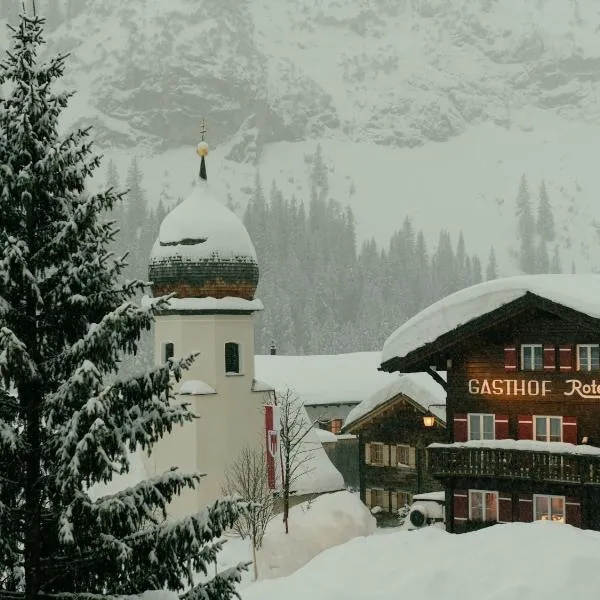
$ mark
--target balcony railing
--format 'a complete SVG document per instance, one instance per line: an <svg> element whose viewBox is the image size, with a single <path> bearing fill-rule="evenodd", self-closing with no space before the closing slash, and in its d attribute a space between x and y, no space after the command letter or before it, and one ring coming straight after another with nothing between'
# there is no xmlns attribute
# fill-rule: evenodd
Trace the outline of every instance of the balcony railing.
<svg viewBox="0 0 600 600"><path fill-rule="evenodd" d="M516 479L565 483L600 485L600 457L585 455L565 455L540 451L531 451L485 448L468 448L452 446L427 448L428 466L430 474L438 478L465 476Z"/></svg>

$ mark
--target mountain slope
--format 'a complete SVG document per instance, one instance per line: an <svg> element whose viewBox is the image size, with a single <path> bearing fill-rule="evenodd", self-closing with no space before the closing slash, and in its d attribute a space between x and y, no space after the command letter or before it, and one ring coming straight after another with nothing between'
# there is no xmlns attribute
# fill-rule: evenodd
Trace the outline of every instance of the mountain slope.
<svg viewBox="0 0 600 600"><path fill-rule="evenodd" d="M151 200L167 187L172 196L184 195L196 170L194 149L201 117L209 119L210 178L243 205L246 197L242 189L252 185L255 168L259 168L267 185L275 177L283 189L308 199L307 159L321 140L330 175L332 195L355 209L360 236L385 240L409 213L434 243L440 227L464 231L469 248L485 257L494 243L504 272L515 271L513 206L520 175L528 174L534 195L541 179L545 177L556 213L565 269L574 260L579 271L596 267L599 212L595 199L598 186L594 159L599 153L600 46L597 42L600 5L592 0L540 0L518 3L495 0L380 0L370 3L353 0L129 0L88 0L85 9L50 32L49 51L71 51L67 84L77 90L66 125L93 123L97 140L106 155L115 157L123 171L134 154L140 158Z"/></svg>

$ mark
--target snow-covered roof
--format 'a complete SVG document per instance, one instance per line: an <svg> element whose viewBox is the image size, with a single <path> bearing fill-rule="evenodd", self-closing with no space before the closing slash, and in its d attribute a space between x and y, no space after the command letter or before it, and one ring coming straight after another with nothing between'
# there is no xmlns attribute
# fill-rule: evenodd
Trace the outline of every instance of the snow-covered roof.
<svg viewBox="0 0 600 600"><path fill-rule="evenodd" d="M419 494L413 495L413 501L428 501L445 502L445 491L436 491L434 492L430 492Z"/></svg>
<svg viewBox="0 0 600 600"><path fill-rule="evenodd" d="M419 405L426 411L431 404L446 404L446 392L441 385L434 380L428 373L408 373L397 376L392 382L380 389L353 409L348 415L344 424L345 431L352 424L358 421L387 402L400 394L406 396ZM445 423L446 413L445 407L433 407L429 410L437 417ZM445 380L446 372L438 372Z"/></svg>
<svg viewBox="0 0 600 600"><path fill-rule="evenodd" d="M321 442L337 442L337 435L328 430L316 427L315 428L315 435L319 438Z"/></svg>
<svg viewBox="0 0 600 600"><path fill-rule="evenodd" d="M167 310L178 311L247 311L251 312L260 311L265 308L259 299L249 300L237 297L216 298L212 297L204 297L202 298L171 298L168 303ZM156 301L156 299L145 295L142 299L142 305L147 306Z"/></svg>
<svg viewBox="0 0 600 600"><path fill-rule="evenodd" d="M357 404L370 396L384 385L397 377L397 375L378 371L381 356L380 352L360 352L334 355L289 356L279 355L259 355L255 357L255 371L257 378L269 382L278 391L288 388L296 393L306 406L333 404Z"/></svg>
<svg viewBox="0 0 600 600"><path fill-rule="evenodd" d="M428 446L430 448L469 448L515 450L530 452L545 452L569 455L582 455L600 457L600 448L589 445L577 445L561 442L546 442L531 440L522 440L505 439L501 440L472 440L465 442L457 442L449 444L433 443Z"/></svg>
<svg viewBox="0 0 600 600"><path fill-rule="evenodd" d="M188 380L183 382L180 388L179 393L181 395L207 395L216 394L215 389L208 384L200 380Z"/></svg>
<svg viewBox="0 0 600 600"><path fill-rule="evenodd" d="M255 249L248 233L241 220L216 197L207 181L199 179L195 183L191 194L165 217L160 227L159 234L151 252L150 263L176 257L192 260L212 259L237 260L246 259L253 262L257 260Z"/></svg>
<svg viewBox="0 0 600 600"><path fill-rule="evenodd" d="M252 391L255 392L267 392L274 391L274 389L272 385L260 380L256 379L254 379L252 385Z"/></svg>
<svg viewBox="0 0 600 600"><path fill-rule="evenodd" d="M441 336L504 305L531 293L595 318L600 318L600 275L527 275L498 279L475 285L450 295L420 312L393 332L384 343L382 354L382 363L396 357L402 357L423 346L433 342Z"/></svg>

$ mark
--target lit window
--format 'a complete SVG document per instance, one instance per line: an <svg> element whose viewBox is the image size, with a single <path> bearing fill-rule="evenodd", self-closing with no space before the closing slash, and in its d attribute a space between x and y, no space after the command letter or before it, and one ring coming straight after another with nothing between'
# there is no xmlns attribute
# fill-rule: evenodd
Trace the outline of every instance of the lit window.
<svg viewBox="0 0 600 600"><path fill-rule="evenodd" d="M562 496L540 495L534 495L534 508L535 512L534 516L534 520L550 520L554 522L565 523L565 498Z"/></svg>
<svg viewBox="0 0 600 600"><path fill-rule="evenodd" d="M402 465L410 465L410 446L406 445L396 445L396 454L397 464Z"/></svg>
<svg viewBox="0 0 600 600"><path fill-rule="evenodd" d="M486 522L493 521L498 521L498 493L494 491L469 490L469 520L474 521Z"/></svg>
<svg viewBox="0 0 600 600"><path fill-rule="evenodd" d="M240 361L239 344L232 342L227 342L225 345L225 370L226 374L240 374Z"/></svg>
<svg viewBox="0 0 600 600"><path fill-rule="evenodd" d="M562 417L556 416L535 416L535 441L552 442L562 442Z"/></svg>
<svg viewBox="0 0 600 600"><path fill-rule="evenodd" d="M164 342L162 345L162 362L164 363L166 362L174 356L174 344L171 342Z"/></svg>
<svg viewBox="0 0 600 600"><path fill-rule="evenodd" d="M491 440L495 439L494 424L494 414L469 414L469 440Z"/></svg>
<svg viewBox="0 0 600 600"><path fill-rule="evenodd" d="M577 369L581 371L595 371L600 370L600 346L596 344L577 345Z"/></svg>
<svg viewBox="0 0 600 600"><path fill-rule="evenodd" d="M540 344L526 344L521 346L521 370L527 371L528 370L543 370L543 346Z"/></svg>
<svg viewBox="0 0 600 600"><path fill-rule="evenodd" d="M370 463L374 465L383 465L383 444L377 443L371 443L370 446Z"/></svg>
<svg viewBox="0 0 600 600"><path fill-rule="evenodd" d="M332 419L330 423L330 431L335 434L339 433L341 429L342 425L342 419Z"/></svg>

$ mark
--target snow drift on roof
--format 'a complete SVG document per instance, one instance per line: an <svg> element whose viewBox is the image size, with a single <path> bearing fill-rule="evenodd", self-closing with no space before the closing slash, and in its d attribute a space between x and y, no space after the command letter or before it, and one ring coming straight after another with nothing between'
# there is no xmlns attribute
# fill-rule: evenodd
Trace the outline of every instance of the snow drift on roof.
<svg viewBox="0 0 600 600"><path fill-rule="evenodd" d="M580 455L600 457L600 448L595 446L587 445L576 445L564 442L545 442L533 440L524 440L504 439L502 440L472 440L465 442L457 442L448 444L438 443L433 443L428 446L431 448L459 448L516 450L526 452L547 452L552 454L571 455Z"/></svg>
<svg viewBox="0 0 600 600"><path fill-rule="evenodd" d="M177 256L189 260L212 259L245 259L256 262L256 253L248 232L239 218L221 202L212 192L208 182L197 180L189 196L166 216L161 225L158 237L151 251L151 262Z"/></svg>
<svg viewBox="0 0 600 600"><path fill-rule="evenodd" d="M206 383L200 380L189 380L183 382L180 388L179 393L181 395L206 395L217 394L213 387Z"/></svg>
<svg viewBox="0 0 600 600"><path fill-rule="evenodd" d="M382 354L382 363L396 357L402 357L447 333L467 323L523 296L529 292L540 296L569 308L579 311L595 318L600 318L600 275L568 275L527 275L498 279L475 285L450 295L423 310L394 331L384 343Z"/></svg>
<svg viewBox="0 0 600 600"><path fill-rule="evenodd" d="M171 298L165 310L182 311L246 311L251 312L264 310L264 306L259 299L247 300L243 298L235 297L216 298L212 297L205 297L201 298ZM148 306L157 300L146 295L142 299L142 306Z"/></svg>
<svg viewBox="0 0 600 600"><path fill-rule="evenodd" d="M260 355L255 357L255 369L256 377L272 384L275 389L281 391L288 388L296 393L305 405L344 404L357 404L369 397L378 389L398 376L378 371L381 356L380 352L360 352L335 355L291 356L275 355Z"/></svg>
<svg viewBox="0 0 600 600"><path fill-rule="evenodd" d="M428 373L409 373L396 376L394 381L380 389L353 409L349 414L344 425L345 430L350 424L354 423L399 394L407 396L426 410L432 404L446 404L446 391ZM444 407L431 407L431 412L445 422L446 412ZM442 377L446 378L446 372L438 372Z"/></svg>

